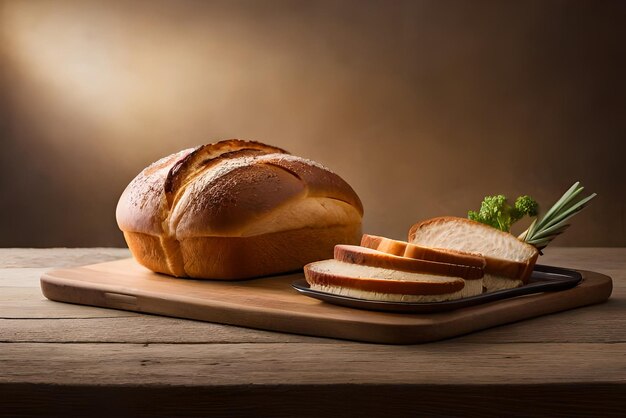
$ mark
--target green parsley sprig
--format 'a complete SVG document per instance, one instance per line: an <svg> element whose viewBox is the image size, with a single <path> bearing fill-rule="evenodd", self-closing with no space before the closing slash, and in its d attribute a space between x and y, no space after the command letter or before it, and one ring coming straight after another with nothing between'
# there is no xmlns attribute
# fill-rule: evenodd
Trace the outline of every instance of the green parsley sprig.
<svg viewBox="0 0 626 418"><path fill-rule="evenodd" d="M508 204L507 199L504 195L497 195L493 196L486 196L482 202L479 211L468 211L468 219L486 224L506 232L510 232L511 225L521 219L526 215L531 216L536 216L538 212L538 205L536 201L529 196L522 196L518 197L512 206Z"/></svg>

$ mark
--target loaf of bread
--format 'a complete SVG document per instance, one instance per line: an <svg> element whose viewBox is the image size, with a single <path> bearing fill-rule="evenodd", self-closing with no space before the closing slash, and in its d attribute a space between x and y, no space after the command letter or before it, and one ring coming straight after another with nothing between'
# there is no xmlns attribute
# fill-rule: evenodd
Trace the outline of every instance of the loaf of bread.
<svg viewBox="0 0 626 418"><path fill-rule="evenodd" d="M511 234L499 230L487 225L463 218L451 217L440 217L427 220L414 224L410 229L408 238L409 242L423 246L435 248L456 250L480 254L485 258L486 263L485 268L484 285L488 292L518 287L527 283L533 269L538 256L538 250L533 246L521 241Z"/></svg>
<svg viewBox="0 0 626 418"><path fill-rule="evenodd" d="M306 265L304 269L306 279L312 289L329 293L361 299L392 302L438 302L463 298L481 294L483 290L482 280L483 272L482 268L421 260L391 254L366 247L349 245L336 245L333 259L316 262Z"/></svg>
<svg viewBox="0 0 626 418"><path fill-rule="evenodd" d="M308 263L332 257L334 245L359 243L363 207L354 190L340 177L318 163L292 155L281 149L252 141L228 140L181 151L163 158L146 168L133 179L123 193L117 205L116 218L133 255L139 263L154 271L175 276L224 280L249 278L298 270Z"/></svg>

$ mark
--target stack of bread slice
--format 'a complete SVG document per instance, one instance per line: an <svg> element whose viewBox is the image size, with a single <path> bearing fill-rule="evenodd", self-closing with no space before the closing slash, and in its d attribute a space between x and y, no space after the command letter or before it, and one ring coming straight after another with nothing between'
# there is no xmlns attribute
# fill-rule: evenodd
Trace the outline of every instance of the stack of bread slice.
<svg viewBox="0 0 626 418"><path fill-rule="evenodd" d="M310 263L304 267L305 276L312 289L334 294L362 299L392 302L437 302L458 299L482 294L485 261L482 257L456 251L431 249L376 236L364 235L360 246L348 245L336 245L333 259ZM420 257L408 257L403 254L408 251L412 255L420 254Z"/></svg>
<svg viewBox="0 0 626 418"><path fill-rule="evenodd" d="M310 263L304 267L305 276L312 289L334 294L362 299L393 302L440 302L478 295L482 293L518 287L527 283L538 256L538 250L510 234L468 219L451 217L439 217L417 223L409 230L409 241L405 242L372 235L363 235L360 246L348 245L335 245L334 259Z"/></svg>

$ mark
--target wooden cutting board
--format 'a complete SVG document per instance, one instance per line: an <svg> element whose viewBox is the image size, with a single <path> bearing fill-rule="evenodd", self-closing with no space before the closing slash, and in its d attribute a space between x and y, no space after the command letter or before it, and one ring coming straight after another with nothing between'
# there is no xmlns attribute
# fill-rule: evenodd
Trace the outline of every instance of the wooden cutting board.
<svg viewBox="0 0 626 418"><path fill-rule="evenodd" d="M521 320L605 301L612 292L612 281L609 276L582 270L583 280L577 287L557 292L549 292L508 299L448 312L432 314L406 314L366 311L332 305L301 295L290 286L292 282L303 277L302 273L235 282L207 281L175 278L154 273L137 264L132 258L74 268L53 270L41 276L41 287L44 295L50 300L199 320L276 331L370 342L394 344L409 344L435 341Z"/></svg>

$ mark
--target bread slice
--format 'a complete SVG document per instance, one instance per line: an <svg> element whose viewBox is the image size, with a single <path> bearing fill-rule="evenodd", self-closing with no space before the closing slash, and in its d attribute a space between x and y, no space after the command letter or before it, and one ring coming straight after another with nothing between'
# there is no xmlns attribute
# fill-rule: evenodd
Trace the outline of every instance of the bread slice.
<svg viewBox="0 0 626 418"><path fill-rule="evenodd" d="M360 246L348 245L336 245L334 249L334 258L336 260L348 263L408 272L445 276L458 277L468 280L478 280L482 279L484 273L482 268L463 265L437 262L417 259L399 256Z"/></svg>
<svg viewBox="0 0 626 418"><path fill-rule="evenodd" d="M334 294L362 299L395 302L437 302L458 299L476 295L482 293L482 285L481 280L465 280L455 277L409 272L349 263L336 260L326 260L307 264L304 268L305 277L312 289Z"/></svg>
<svg viewBox="0 0 626 418"><path fill-rule="evenodd" d="M486 261L481 255L447 249L430 248L388 238L365 234L361 238L361 246L384 252L393 255L415 259L473 267L481 270L485 267Z"/></svg>
<svg viewBox="0 0 626 418"><path fill-rule="evenodd" d="M490 226L463 218L451 217L438 217L414 224L410 229L408 239L410 243L433 248L442 248L481 254L486 259L485 274L483 281L487 291L492 291L518 287L528 282L538 256L538 250L534 247L519 240L511 234L499 230Z"/></svg>

